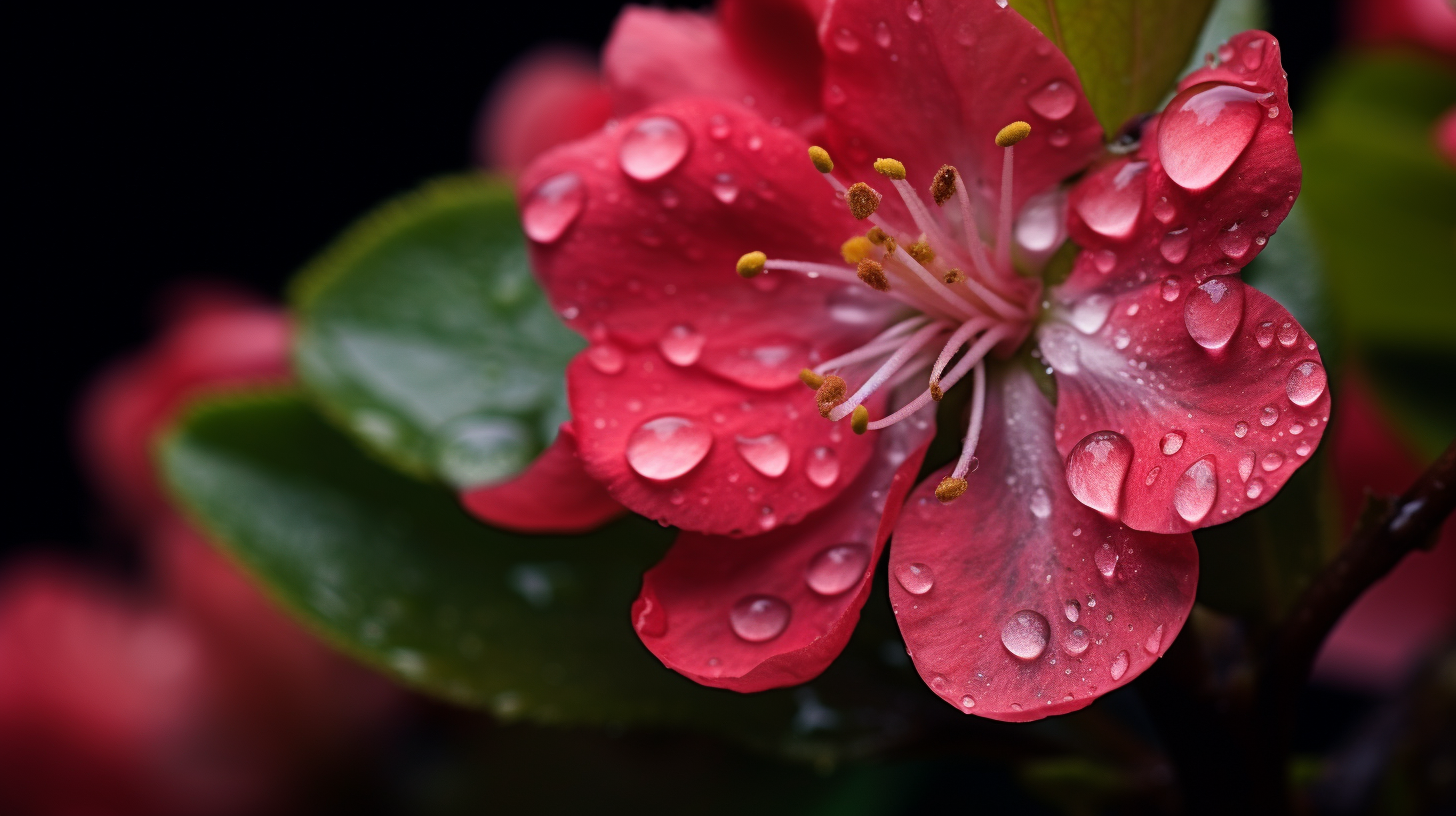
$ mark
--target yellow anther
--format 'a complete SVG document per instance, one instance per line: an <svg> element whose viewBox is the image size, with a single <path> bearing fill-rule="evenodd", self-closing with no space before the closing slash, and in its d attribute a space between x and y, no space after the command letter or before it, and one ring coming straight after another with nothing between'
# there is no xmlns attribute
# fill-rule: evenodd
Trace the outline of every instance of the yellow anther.
<svg viewBox="0 0 1456 816"><path fill-rule="evenodd" d="M921 240L906 246L906 252L919 263L926 265L932 262L937 255L926 240Z"/></svg>
<svg viewBox="0 0 1456 816"><path fill-rule="evenodd" d="M851 414L851 427L854 433L858 435L862 435L866 432L869 421L869 416L867 408L862 405L858 405L853 410Z"/></svg>
<svg viewBox="0 0 1456 816"><path fill-rule="evenodd" d="M848 263L857 263L868 257L874 246L870 239L864 236L856 235L845 241L841 247L841 253L844 260Z"/></svg>
<svg viewBox="0 0 1456 816"><path fill-rule="evenodd" d="M873 260L866 259L860 262L856 271L859 279L877 291L884 292L890 291L890 284L881 264Z"/></svg>
<svg viewBox="0 0 1456 816"><path fill-rule="evenodd" d="M963 282L967 277L961 269L957 268L952 268L943 275L943 279L944 283L951 285Z"/></svg>
<svg viewBox="0 0 1456 816"><path fill-rule="evenodd" d="M829 153L824 148L817 146L812 146L808 148L809 157L815 168L820 172L826 174L832 172L834 165Z"/></svg>
<svg viewBox="0 0 1456 816"><path fill-rule="evenodd" d="M870 229L865 237L873 244L878 245L882 245L890 238L880 227L876 226Z"/></svg>
<svg viewBox="0 0 1456 816"><path fill-rule="evenodd" d="M930 190L934 202L938 205L942 205L954 195L956 191L957 170L949 165L943 165L934 176Z"/></svg>
<svg viewBox="0 0 1456 816"><path fill-rule="evenodd" d="M825 378L808 368L803 368L798 376L800 380L807 386L813 389L818 389L823 385Z"/></svg>
<svg viewBox="0 0 1456 816"><path fill-rule="evenodd" d="M906 171L904 165L899 161L892 158L880 158L875 161L873 166L876 171L882 175L892 180L904 180L906 177Z"/></svg>
<svg viewBox="0 0 1456 816"><path fill-rule="evenodd" d="M935 497L943 503L947 503L963 495L969 488L968 480L946 476L935 489Z"/></svg>
<svg viewBox="0 0 1456 816"><path fill-rule="evenodd" d="M848 393L846 380L834 375L826 375L816 393L816 402L820 415L827 418L833 409L844 402Z"/></svg>
<svg viewBox="0 0 1456 816"><path fill-rule="evenodd" d="M759 250L743 254L738 261L736 267L737 274L745 279L754 277L762 273L767 259L765 254Z"/></svg>
<svg viewBox="0 0 1456 816"><path fill-rule="evenodd" d="M1015 121L1002 128L998 133L995 139L996 145L1003 148L1010 147L1027 137L1031 131L1029 123L1022 121Z"/></svg>
<svg viewBox="0 0 1456 816"><path fill-rule="evenodd" d="M863 220L876 212L881 200L881 195L868 185L862 182L856 182L846 190L846 200L852 215L857 219Z"/></svg>
<svg viewBox="0 0 1456 816"><path fill-rule="evenodd" d="M883 243L883 248L887 256L893 255L896 252L898 245L894 238L887 236Z"/></svg>
<svg viewBox="0 0 1456 816"><path fill-rule="evenodd" d="M931 380L929 384L929 389L932 399L938 402L943 399L944 393L938 380Z"/></svg>

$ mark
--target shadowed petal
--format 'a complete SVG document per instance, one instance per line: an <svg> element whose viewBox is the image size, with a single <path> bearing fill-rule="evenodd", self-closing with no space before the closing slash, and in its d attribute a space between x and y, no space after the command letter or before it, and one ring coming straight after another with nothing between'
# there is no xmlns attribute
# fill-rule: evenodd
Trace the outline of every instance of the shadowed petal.
<svg viewBox="0 0 1456 816"><path fill-rule="evenodd" d="M570 423L563 423L556 439L523 473L506 482L471 489L462 494L461 500L467 511L488 524L516 531L548 533L575 533L589 531L626 512L610 495L600 483L587 474L579 459L576 435Z"/></svg>

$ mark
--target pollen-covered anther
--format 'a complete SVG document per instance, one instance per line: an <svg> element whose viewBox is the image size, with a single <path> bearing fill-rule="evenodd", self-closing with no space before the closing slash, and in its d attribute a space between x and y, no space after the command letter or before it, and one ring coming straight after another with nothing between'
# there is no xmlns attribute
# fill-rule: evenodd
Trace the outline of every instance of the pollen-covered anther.
<svg viewBox="0 0 1456 816"><path fill-rule="evenodd" d="M869 418L867 409L863 404L855 407L851 414L851 428L855 434L860 435L864 434L868 428Z"/></svg>
<svg viewBox="0 0 1456 816"><path fill-rule="evenodd" d="M956 194L956 187L957 171L952 165L943 165L937 172L933 178L930 190L931 195L936 205L942 205Z"/></svg>
<svg viewBox="0 0 1456 816"><path fill-rule="evenodd" d="M905 248L907 253L918 262L925 266L929 264L935 259L936 254L927 241L923 239L910 244Z"/></svg>
<svg viewBox="0 0 1456 816"><path fill-rule="evenodd" d="M856 235L845 241L841 247L841 254L846 263L856 264L869 257L874 245L870 239L861 235Z"/></svg>
<svg viewBox="0 0 1456 816"><path fill-rule="evenodd" d="M882 175L894 181L904 180L906 177L906 170L902 162L892 158L880 158L875 161L873 166L876 171Z"/></svg>
<svg viewBox="0 0 1456 816"><path fill-rule="evenodd" d="M736 269L738 275L746 279L755 277L763 272L767 259L766 254L758 250L743 254L737 262Z"/></svg>
<svg viewBox="0 0 1456 816"><path fill-rule="evenodd" d="M953 268L944 273L943 278L944 283L951 285L963 282L967 277L963 271L958 268Z"/></svg>
<svg viewBox="0 0 1456 816"><path fill-rule="evenodd" d="M867 232L865 237L874 245L882 245L890 239L887 233L878 226L874 226Z"/></svg>
<svg viewBox="0 0 1456 816"><path fill-rule="evenodd" d="M940 384L939 380L931 380L929 384L929 390L932 400L938 402L942 400L944 395L944 392Z"/></svg>
<svg viewBox="0 0 1456 816"><path fill-rule="evenodd" d="M1014 121L1001 129L996 136L995 141L998 147L1006 148L1014 145L1026 138L1031 133L1031 127L1029 123L1022 121Z"/></svg>
<svg viewBox="0 0 1456 816"><path fill-rule="evenodd" d="M821 416L827 418L832 411L846 400L848 393L847 384L844 379L836 375L826 375L823 379L817 390L815 399Z"/></svg>
<svg viewBox="0 0 1456 816"><path fill-rule="evenodd" d="M859 262L857 272L859 279L875 290L882 292L890 292L889 278L885 275L883 265L871 259L864 259Z"/></svg>
<svg viewBox="0 0 1456 816"><path fill-rule="evenodd" d="M824 148L817 146L812 146L808 148L808 154L815 168L820 172L826 174L832 172L834 165L831 156Z"/></svg>
<svg viewBox="0 0 1456 816"><path fill-rule="evenodd" d="M808 368L804 368L799 373L799 379L807 386L813 389L818 389L825 383L825 378L821 375Z"/></svg>
<svg viewBox="0 0 1456 816"><path fill-rule="evenodd" d="M966 479L948 476L939 483L935 490L935 497L943 503L947 503L963 495L968 489L969 485Z"/></svg>
<svg viewBox="0 0 1456 816"><path fill-rule="evenodd" d="M856 182L847 189L845 195L851 214L857 219L863 220L876 212L882 198L881 194L863 182Z"/></svg>

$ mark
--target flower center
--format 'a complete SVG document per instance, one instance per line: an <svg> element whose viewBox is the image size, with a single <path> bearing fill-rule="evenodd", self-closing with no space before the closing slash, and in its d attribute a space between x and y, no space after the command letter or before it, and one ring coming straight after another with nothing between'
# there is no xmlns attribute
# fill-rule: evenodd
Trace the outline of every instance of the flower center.
<svg viewBox="0 0 1456 816"><path fill-rule="evenodd" d="M1013 122L995 136L1003 152L1003 168L994 239L989 248L980 235L976 208L962 176L948 164L935 173L930 190L933 209L907 181L903 163L885 157L874 162L874 169L888 181L903 203L903 212L893 216L880 210L884 195L863 181L846 185L833 175L834 163L826 150L811 146L808 157L856 218L873 224L866 234L852 236L840 247L845 265L768 257L762 252L748 252L738 261L737 272L746 279L773 270L863 284L913 311L858 348L803 371L800 378L815 391L820 413L833 422L849 417L855 433L886 428L919 412L973 371L971 413L961 457L935 493L944 502L965 493L984 416L985 356L1000 346L1015 346L1027 335L1040 298L1040 283L1018 276L1011 264L1014 146L1031 132L1026 122ZM875 392L928 374L926 390L889 415L871 420L863 403ZM853 392L843 375L873 367L872 371Z"/></svg>

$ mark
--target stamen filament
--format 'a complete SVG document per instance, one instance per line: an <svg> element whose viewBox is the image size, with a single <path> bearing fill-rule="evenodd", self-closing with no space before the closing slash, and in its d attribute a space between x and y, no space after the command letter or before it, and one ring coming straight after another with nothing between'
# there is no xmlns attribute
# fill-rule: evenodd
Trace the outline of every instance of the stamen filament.
<svg viewBox="0 0 1456 816"><path fill-rule="evenodd" d="M1012 180L1014 145L1004 147L1004 154L1001 185L1000 208L995 251L997 269L1010 270L1012 221L1013 209L1012 205L1013 185Z"/></svg>
<svg viewBox="0 0 1456 816"><path fill-rule="evenodd" d="M955 385L997 343L1001 341L1010 331L1012 327L1003 325L995 327L982 336L971 350L956 363L941 381L941 388L947 391ZM930 389L926 389L912 401L892 414L868 424L868 430L879 430L892 425L914 414L933 401Z"/></svg>
<svg viewBox="0 0 1456 816"><path fill-rule="evenodd" d="M893 258L901 263L923 281L936 294L952 307L952 314L968 319L977 313L970 302L952 292L942 280L931 273L907 253L898 250L886 258ZM1011 308L1011 313L1002 316L1016 318L1022 316L1020 312L999 299L995 298L1004 308ZM999 314L1003 310L997 307L996 303L988 302Z"/></svg>
<svg viewBox="0 0 1456 816"><path fill-rule="evenodd" d="M952 473L953 478L964 479L969 471L979 439L984 418L985 396L985 369L984 358L977 361L974 369L972 407L969 426L961 454Z"/></svg>
<svg viewBox="0 0 1456 816"><path fill-rule="evenodd" d="M892 183L904 202L918 230L926 235L927 239L934 245L944 248L952 245L940 225L932 216L928 209L908 181L902 180L893 180Z"/></svg>
<svg viewBox="0 0 1456 816"><path fill-rule="evenodd" d="M767 270L777 270L799 272L811 278L822 277L859 286L864 285L854 270L833 264L777 259L767 259L762 267ZM939 311L938 307L926 302L923 297L918 297L916 292L894 289L883 294L920 311Z"/></svg>
<svg viewBox="0 0 1456 816"><path fill-rule="evenodd" d="M923 315L917 315L895 325L856 349L815 366L812 370L817 374L823 374L864 360L877 358L897 347L904 335L913 329L920 328L929 318Z"/></svg>
<svg viewBox="0 0 1456 816"><path fill-rule="evenodd" d="M962 216L962 223L966 241L976 269L985 280L997 279L998 274L991 265L984 244L981 239L975 221L974 212L965 181L957 169L956 193Z"/></svg>
<svg viewBox="0 0 1456 816"><path fill-rule="evenodd" d="M946 328L944 323L936 322L925 326L913 335L846 401L833 409L829 415L829 419L837 421L845 417L881 386L917 352L927 343Z"/></svg>
<svg viewBox="0 0 1456 816"><path fill-rule="evenodd" d="M974 335L990 326L992 322L988 317L977 317L961 325L950 337L944 346L932 369L930 376L930 382L936 382L957 351Z"/></svg>

